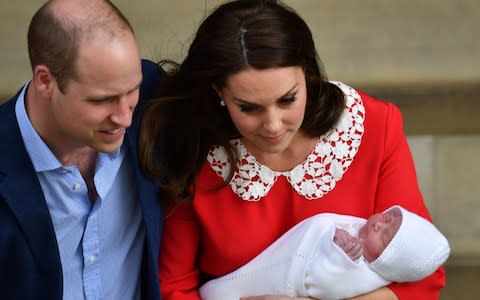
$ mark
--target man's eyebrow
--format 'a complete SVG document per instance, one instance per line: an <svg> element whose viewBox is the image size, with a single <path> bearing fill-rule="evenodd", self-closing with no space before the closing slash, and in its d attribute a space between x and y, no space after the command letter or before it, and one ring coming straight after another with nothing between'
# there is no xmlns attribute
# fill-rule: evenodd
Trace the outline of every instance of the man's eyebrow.
<svg viewBox="0 0 480 300"><path fill-rule="evenodd" d="M297 82L294 86L281 96L278 99L277 97L277 101L280 100L281 100L291 95L291 94L296 91L294 90L298 87L298 83ZM233 99L239 102L242 102L246 104L255 104L243 99L235 97L233 97Z"/></svg>
<svg viewBox="0 0 480 300"><path fill-rule="evenodd" d="M106 95L101 95L91 96L87 98L91 100L92 101L100 101L112 98L118 96L118 94L104 94ZM129 89L126 93L128 94L140 88L143 81L143 79L141 79L135 86L135 87L130 90Z"/></svg>
<svg viewBox="0 0 480 300"><path fill-rule="evenodd" d="M131 92L137 89L141 89L140 88L143 82L143 77L142 77L134 88L127 92Z"/></svg>

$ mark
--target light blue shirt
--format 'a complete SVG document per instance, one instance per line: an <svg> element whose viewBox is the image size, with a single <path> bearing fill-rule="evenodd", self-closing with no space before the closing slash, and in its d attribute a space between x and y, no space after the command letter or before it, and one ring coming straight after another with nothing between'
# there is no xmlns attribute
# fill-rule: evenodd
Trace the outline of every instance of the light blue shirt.
<svg viewBox="0 0 480 300"><path fill-rule="evenodd" d="M63 299L87 300L98 299L140 299L140 272L142 261L145 233L140 205L136 195L135 180L131 163L124 145L114 153L98 153L94 181L98 196L95 202L90 201L86 184L76 166L63 166L44 142L33 127L26 112L24 99L27 83L18 98L16 105L16 114L22 137L37 174L48 206L55 232L62 266L63 282Z"/></svg>

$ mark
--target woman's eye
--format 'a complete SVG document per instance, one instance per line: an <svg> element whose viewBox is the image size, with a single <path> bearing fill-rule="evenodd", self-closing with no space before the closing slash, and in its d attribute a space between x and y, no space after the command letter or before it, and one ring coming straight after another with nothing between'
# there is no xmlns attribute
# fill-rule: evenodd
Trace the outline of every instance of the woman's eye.
<svg viewBox="0 0 480 300"><path fill-rule="evenodd" d="M242 112L247 112L245 113L253 112L256 108L255 106L249 105L240 105L239 107Z"/></svg>
<svg viewBox="0 0 480 300"><path fill-rule="evenodd" d="M296 98L295 96L290 96L292 97L286 97L280 100L280 103L283 104L287 105L291 103L295 102Z"/></svg>

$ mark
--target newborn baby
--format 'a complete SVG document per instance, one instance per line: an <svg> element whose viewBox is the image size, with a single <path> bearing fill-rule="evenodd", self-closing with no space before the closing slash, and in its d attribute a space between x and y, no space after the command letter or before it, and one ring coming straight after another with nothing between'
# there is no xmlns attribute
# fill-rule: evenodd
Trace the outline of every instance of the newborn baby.
<svg viewBox="0 0 480 300"><path fill-rule="evenodd" d="M402 215L399 209L391 209L383 213L379 213L372 215L360 229L358 235L358 239L352 236L347 230L340 228L336 228L335 234L333 240L340 247L354 260L358 259L363 254L365 259L369 262L371 262L380 256L380 255L390 242L399 229L402 219Z"/></svg>
<svg viewBox="0 0 480 300"><path fill-rule="evenodd" d="M267 295L281 295L293 297L305 297L318 298L323 300L347 298L363 294L394 282L417 281L431 274L446 261L450 252L449 243L443 234L429 221L399 206L393 206L382 213L374 214L367 220L355 217L330 213L323 213L310 217L296 225L256 257L245 265L233 272L208 282L198 290L203 300L236 300L244 296Z"/></svg>

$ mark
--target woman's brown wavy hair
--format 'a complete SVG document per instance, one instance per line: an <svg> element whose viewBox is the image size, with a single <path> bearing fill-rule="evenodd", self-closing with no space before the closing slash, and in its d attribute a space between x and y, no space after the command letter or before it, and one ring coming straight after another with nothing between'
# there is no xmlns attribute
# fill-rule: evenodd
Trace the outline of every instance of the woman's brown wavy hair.
<svg viewBox="0 0 480 300"><path fill-rule="evenodd" d="M204 163L209 150L214 145L222 145L227 151L230 162L237 162L237 154L228 141L240 136L231 120L227 110L219 105L220 100L212 85L222 89L225 85L228 77L248 68L261 69L296 66L301 67L305 72L307 91L307 102L305 116L301 129L310 136L320 136L330 130L338 120L344 108L343 94L339 88L329 83L317 54L310 29L298 14L292 9L279 1L271 0L237 0L220 5L202 22L183 62L179 64L167 60L160 63L168 74L168 78L160 83L158 98L151 101L143 112L140 130L139 151L141 163L146 173L157 181L166 193L165 197L168 202L191 201L194 191L194 181Z"/></svg>

